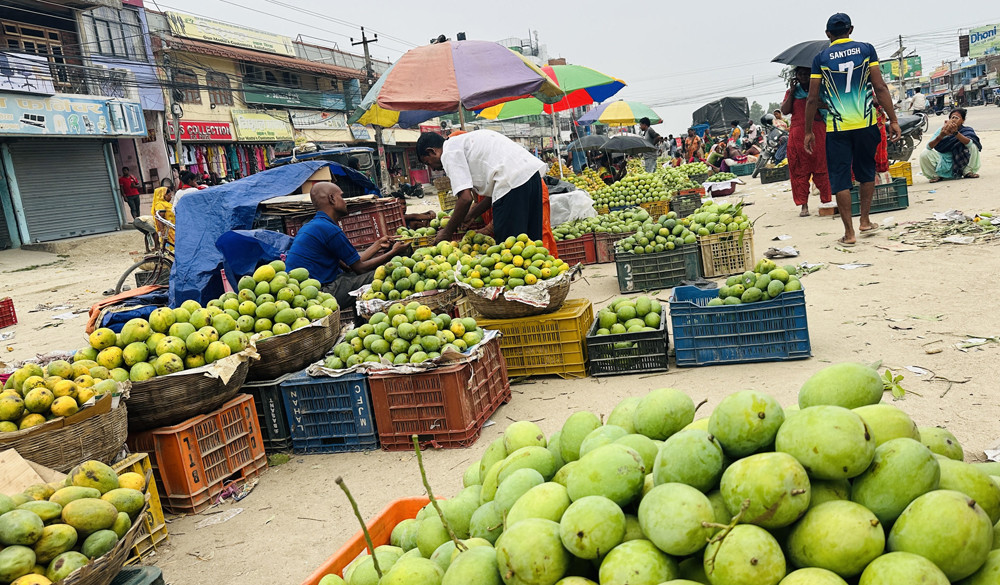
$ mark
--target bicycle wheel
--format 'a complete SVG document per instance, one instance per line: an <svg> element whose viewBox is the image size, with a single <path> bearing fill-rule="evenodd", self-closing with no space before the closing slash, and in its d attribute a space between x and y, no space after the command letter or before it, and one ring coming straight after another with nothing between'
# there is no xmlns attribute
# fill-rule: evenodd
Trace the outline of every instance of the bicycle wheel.
<svg viewBox="0 0 1000 585"><path fill-rule="evenodd" d="M120 294L127 279L136 271L145 264L150 263L154 263L154 267L150 272L152 273L151 280L155 284L163 274L169 274L172 265L172 261L169 257L160 255L151 255L143 258L134 264L124 272L118 281L114 290L114 294Z"/></svg>

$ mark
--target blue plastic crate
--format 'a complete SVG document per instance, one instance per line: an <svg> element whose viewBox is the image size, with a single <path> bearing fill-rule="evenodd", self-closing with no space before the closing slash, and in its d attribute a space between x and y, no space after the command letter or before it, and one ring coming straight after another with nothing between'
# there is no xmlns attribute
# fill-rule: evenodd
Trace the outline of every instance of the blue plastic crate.
<svg viewBox="0 0 1000 585"><path fill-rule="evenodd" d="M292 441L292 451L297 454L320 453L334 453L373 450L378 448L377 431L372 417L368 384L366 376L362 374L347 374L335 378L310 376L303 371L282 381L280 387Z"/></svg>
<svg viewBox="0 0 1000 585"><path fill-rule="evenodd" d="M670 302L670 312L673 331L676 362L677 366L693 366L801 359L810 357L811 353L804 290L784 292L772 300L741 305L706 306L710 300L718 296L718 290L703 290L696 287L676 287Z"/></svg>

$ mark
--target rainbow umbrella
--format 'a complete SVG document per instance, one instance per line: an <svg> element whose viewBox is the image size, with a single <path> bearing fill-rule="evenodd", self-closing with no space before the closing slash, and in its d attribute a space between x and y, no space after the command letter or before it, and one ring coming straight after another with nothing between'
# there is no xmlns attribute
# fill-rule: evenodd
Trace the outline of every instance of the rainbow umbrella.
<svg viewBox="0 0 1000 585"><path fill-rule="evenodd" d="M566 92L563 98L554 103L546 103L533 97L526 97L484 109L479 112L479 117L493 120L543 114L550 114L605 101L617 93L626 85L624 81L607 75L587 67L576 65L541 66L542 71L554 82Z"/></svg>
<svg viewBox="0 0 1000 585"><path fill-rule="evenodd" d="M648 106L639 102L634 102L619 100L600 105L583 115L577 122L584 125L595 123L605 124L611 126L626 126L638 124L639 120L645 117L649 118L652 124L659 124L663 120Z"/></svg>
<svg viewBox="0 0 1000 585"><path fill-rule="evenodd" d="M497 43L485 41L450 41L420 47L410 50L391 66L373 86L349 119L350 123L372 124L384 127L396 125L411 127L435 116L461 110L477 110L530 95L545 103L553 103L563 99L564 93L544 72L521 55Z"/></svg>

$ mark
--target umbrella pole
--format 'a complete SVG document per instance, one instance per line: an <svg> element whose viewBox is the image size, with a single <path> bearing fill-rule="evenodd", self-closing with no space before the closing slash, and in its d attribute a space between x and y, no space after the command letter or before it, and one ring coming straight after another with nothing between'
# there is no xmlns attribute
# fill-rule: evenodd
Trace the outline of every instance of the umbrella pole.
<svg viewBox="0 0 1000 585"><path fill-rule="evenodd" d="M458 113L459 115L460 127L462 131L466 131L466 125L464 113L462 105L460 103Z"/></svg>
<svg viewBox="0 0 1000 585"><path fill-rule="evenodd" d="M558 126L557 117L558 113L554 111L551 115L554 135L554 143L558 166L560 173L560 180L564 179L563 168L559 144L560 140Z"/></svg>

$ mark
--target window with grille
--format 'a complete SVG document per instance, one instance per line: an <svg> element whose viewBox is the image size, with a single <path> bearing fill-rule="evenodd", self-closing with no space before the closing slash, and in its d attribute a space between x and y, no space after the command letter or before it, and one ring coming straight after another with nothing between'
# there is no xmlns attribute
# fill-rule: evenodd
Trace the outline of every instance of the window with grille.
<svg viewBox="0 0 1000 585"><path fill-rule="evenodd" d="M181 70L174 73L175 90L179 93L179 101L183 103L198 104L202 103L200 91L198 85L198 79L196 74L192 71L185 71Z"/></svg>
<svg viewBox="0 0 1000 585"><path fill-rule="evenodd" d="M217 73L208 73L206 76L206 82L211 105L223 105L232 106L234 103L233 96L229 79L225 74Z"/></svg>
<svg viewBox="0 0 1000 585"><path fill-rule="evenodd" d="M118 10L107 7L100 7L83 14L83 20L88 39L87 47L90 51L101 55L117 57L137 61L147 61L147 54L145 50L144 37L140 20L137 11L126 8Z"/></svg>
<svg viewBox="0 0 1000 585"><path fill-rule="evenodd" d="M5 50L45 56L48 60L51 66L54 84L59 91L72 93L72 85L80 73L78 65L69 65L63 49L64 44L71 46L74 41L71 33L35 25L8 21L3 21L1 38L3 42L0 48Z"/></svg>

